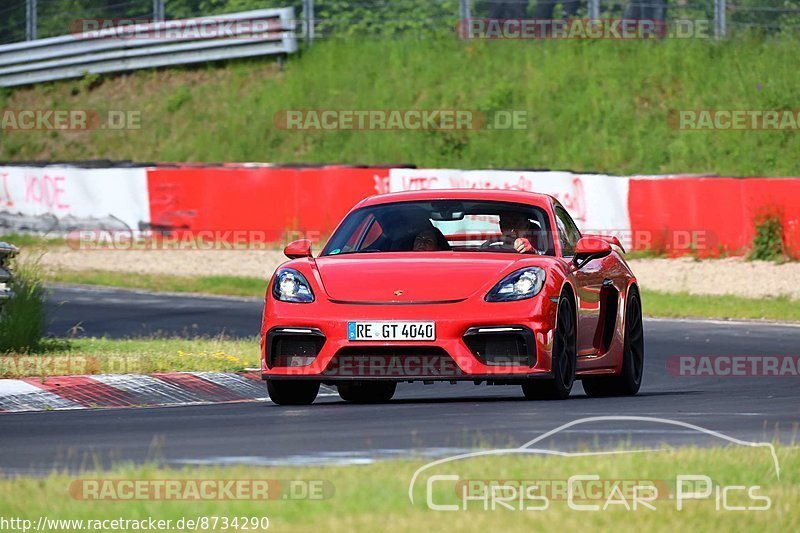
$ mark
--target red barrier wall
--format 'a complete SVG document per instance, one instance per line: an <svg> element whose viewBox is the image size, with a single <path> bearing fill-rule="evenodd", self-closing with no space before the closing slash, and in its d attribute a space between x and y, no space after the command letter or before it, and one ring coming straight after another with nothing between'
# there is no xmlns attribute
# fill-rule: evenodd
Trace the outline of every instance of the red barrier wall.
<svg viewBox="0 0 800 533"><path fill-rule="evenodd" d="M369 169L338 167L306 168L241 168L157 168L149 170L148 190L151 208L151 225L156 228L222 232L232 230L245 230L263 232L266 241L280 241L286 239L286 231L296 231L299 239L301 232L316 241L331 232L346 212L362 198L376 193L376 188L388 175L388 169Z"/></svg>
<svg viewBox="0 0 800 533"><path fill-rule="evenodd" d="M679 178L675 179L631 179L629 193L629 209L631 228L634 234L652 234L652 248L675 254L675 239L685 238L687 234L697 232L697 255L713 257L728 253L738 255L745 253L750 248L755 232L755 217L766 210L776 211L781 218L784 231L784 242L788 252L795 258L800 258L800 178Z"/></svg>
<svg viewBox="0 0 800 533"><path fill-rule="evenodd" d="M242 230L259 232L263 240L273 242L305 237L317 241L324 240L353 205L365 197L380 192L388 192L389 168L354 168L335 166L315 168L276 168L235 166L218 168L196 167L148 169L148 187L151 225L156 228L222 232ZM630 178L628 205L634 249L657 249L676 256L691 250L701 256L741 255L750 248L755 232L755 217L765 210L778 211L783 224L785 245L790 255L800 260L800 178L707 178L697 177L666 178Z"/></svg>

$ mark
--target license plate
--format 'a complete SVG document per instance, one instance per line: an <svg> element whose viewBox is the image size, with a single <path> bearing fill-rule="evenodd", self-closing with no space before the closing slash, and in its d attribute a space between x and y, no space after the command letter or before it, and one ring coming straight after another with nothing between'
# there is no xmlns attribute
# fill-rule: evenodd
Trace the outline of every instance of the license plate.
<svg viewBox="0 0 800 533"><path fill-rule="evenodd" d="M358 322L352 321L348 323L348 340L353 341L402 341L406 340L419 341L431 341L436 339L435 328L435 323L431 321L429 322Z"/></svg>

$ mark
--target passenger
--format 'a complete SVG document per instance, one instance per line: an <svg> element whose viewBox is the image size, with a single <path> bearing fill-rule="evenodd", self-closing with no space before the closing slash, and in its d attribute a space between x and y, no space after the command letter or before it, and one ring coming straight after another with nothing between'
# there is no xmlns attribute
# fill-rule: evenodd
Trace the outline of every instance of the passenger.
<svg viewBox="0 0 800 533"><path fill-rule="evenodd" d="M518 253L539 253L533 246L530 241L532 234L532 230L530 221L524 214L516 212L504 212L499 215L499 224L502 235L502 242L514 248Z"/></svg>

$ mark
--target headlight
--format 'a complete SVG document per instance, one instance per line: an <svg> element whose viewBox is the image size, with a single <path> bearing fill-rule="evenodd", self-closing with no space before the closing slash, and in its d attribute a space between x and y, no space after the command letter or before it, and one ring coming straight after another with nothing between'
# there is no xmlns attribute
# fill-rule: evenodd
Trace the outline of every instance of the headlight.
<svg viewBox="0 0 800 533"><path fill-rule="evenodd" d="M485 300L488 302L500 302L521 300L531 298L540 292L544 284L546 275L544 270L539 267L529 267L517 271L507 276L502 280L486 295Z"/></svg>
<svg viewBox="0 0 800 533"><path fill-rule="evenodd" d="M288 268L284 268L279 270L275 278L272 289L273 296L280 301L300 303L309 303L314 301L314 295L307 280L299 271Z"/></svg>

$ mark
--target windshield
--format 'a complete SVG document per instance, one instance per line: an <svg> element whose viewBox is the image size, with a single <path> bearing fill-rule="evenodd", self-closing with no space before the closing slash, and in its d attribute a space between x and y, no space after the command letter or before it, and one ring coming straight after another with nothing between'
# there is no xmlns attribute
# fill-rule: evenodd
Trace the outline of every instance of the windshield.
<svg viewBox="0 0 800 533"><path fill-rule="evenodd" d="M528 239L536 254L554 255L548 216L544 209L529 205L490 201L471 201L435 200L377 205L360 209L350 214L334 234L322 252L321 256L359 253L429 251L472 251L510 253L515 253L514 242L520 238Z"/></svg>

